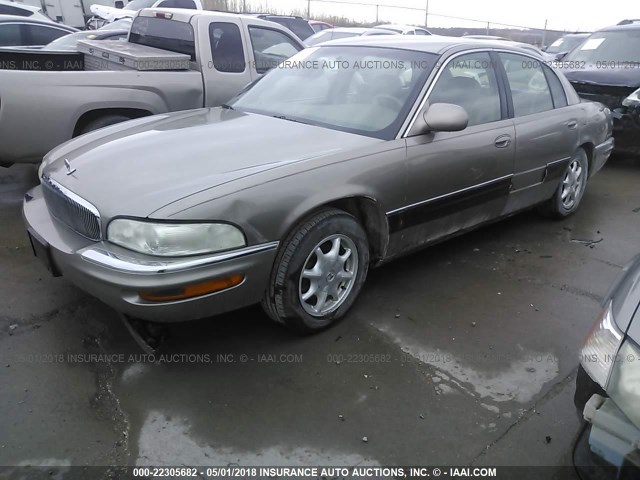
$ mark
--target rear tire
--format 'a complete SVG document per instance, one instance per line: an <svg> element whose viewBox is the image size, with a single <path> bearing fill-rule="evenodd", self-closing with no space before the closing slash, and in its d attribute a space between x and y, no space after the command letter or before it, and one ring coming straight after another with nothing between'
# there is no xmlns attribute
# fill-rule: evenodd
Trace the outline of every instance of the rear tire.
<svg viewBox="0 0 640 480"><path fill-rule="evenodd" d="M274 320L299 333L315 333L328 327L344 316L353 304L365 281L369 263L369 246L365 231L354 216L337 209L325 209L303 220L284 241L276 258L269 286L262 302L263 309Z"/></svg>
<svg viewBox="0 0 640 480"><path fill-rule="evenodd" d="M549 201L543 205L541 209L542 213L553 218L560 219L566 218L576 212L580 205L586 189L589 169L589 162L588 157L584 149L580 148L576 152L572 157L564 172L557 190Z"/></svg>
<svg viewBox="0 0 640 480"><path fill-rule="evenodd" d="M93 120L87 124L81 129L80 134L84 134L109 126L124 122L125 121L131 120L131 118L124 115L111 114L113 115L106 115Z"/></svg>

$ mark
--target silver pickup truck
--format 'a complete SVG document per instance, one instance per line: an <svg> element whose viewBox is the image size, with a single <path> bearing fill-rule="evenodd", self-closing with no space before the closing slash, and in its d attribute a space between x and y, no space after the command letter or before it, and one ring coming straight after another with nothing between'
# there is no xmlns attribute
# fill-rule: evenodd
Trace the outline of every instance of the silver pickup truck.
<svg viewBox="0 0 640 480"><path fill-rule="evenodd" d="M221 105L230 99L268 70L305 47L302 42L287 29L277 24L249 16L214 12L172 9L144 9L135 17L127 43L119 41L123 52L131 53L134 49L179 54L187 57L186 68L154 71L147 68L131 68L108 61L89 62L88 54L77 53L76 60L66 58L62 66L54 55L49 59L29 60L34 53L25 51L10 61L0 61L0 165L7 166L16 163L38 163L47 152L66 141L84 133L127 120L160 113ZM23 67L21 63L38 63L39 69ZM119 47L114 42L111 52Z"/></svg>

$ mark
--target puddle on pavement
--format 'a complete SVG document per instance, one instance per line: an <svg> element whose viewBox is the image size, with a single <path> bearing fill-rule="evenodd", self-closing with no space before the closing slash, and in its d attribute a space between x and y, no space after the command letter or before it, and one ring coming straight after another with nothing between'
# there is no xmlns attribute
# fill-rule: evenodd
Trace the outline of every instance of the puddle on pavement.
<svg viewBox="0 0 640 480"><path fill-rule="evenodd" d="M375 328L386 336L404 352L415 359L436 369L436 373L432 377L437 392L445 394L460 390L484 400L499 403L513 401L520 403L527 403L540 393L546 383L554 379L559 373L558 358L552 354L531 351L519 346L519 358L508 358L503 365L484 371L469 362L463 362L456 354L418 343L415 338L395 332L388 326ZM481 406L495 413L499 412L499 407L485 403Z"/></svg>
<svg viewBox="0 0 640 480"><path fill-rule="evenodd" d="M156 410L151 410L147 414L139 435L137 465L222 465L268 466L319 465L351 466L360 465L378 466L379 463L358 455L335 451L319 451L310 447L299 447L273 446L257 451L244 451L224 446L211 446L192 438L189 425L186 420L174 418Z"/></svg>

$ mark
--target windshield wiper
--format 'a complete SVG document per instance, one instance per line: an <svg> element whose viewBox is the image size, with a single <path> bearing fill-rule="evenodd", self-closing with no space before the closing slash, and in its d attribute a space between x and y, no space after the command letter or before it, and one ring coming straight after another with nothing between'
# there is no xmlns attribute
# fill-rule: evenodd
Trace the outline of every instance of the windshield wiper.
<svg viewBox="0 0 640 480"><path fill-rule="evenodd" d="M300 120L295 119L288 117L284 115L272 115L273 118L275 118L293 122L298 123L306 124L306 123Z"/></svg>
<svg viewBox="0 0 640 480"><path fill-rule="evenodd" d="M223 104L222 103L221 108L229 110L234 110L234 107L230 106L232 105L227 104Z"/></svg>

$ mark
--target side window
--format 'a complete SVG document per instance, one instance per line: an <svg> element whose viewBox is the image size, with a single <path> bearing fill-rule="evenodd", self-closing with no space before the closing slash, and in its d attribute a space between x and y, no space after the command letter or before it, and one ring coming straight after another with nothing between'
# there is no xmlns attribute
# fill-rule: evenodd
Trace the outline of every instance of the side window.
<svg viewBox="0 0 640 480"><path fill-rule="evenodd" d="M69 34L70 32L56 28L52 28L38 25L23 25L23 33L28 41L28 45L46 45L56 39Z"/></svg>
<svg viewBox="0 0 640 480"><path fill-rule="evenodd" d="M551 91L553 102L555 108L559 108L564 107L568 105L566 94L563 86L561 82L558 78L556 74L548 67L544 64L543 69Z"/></svg>
<svg viewBox="0 0 640 480"><path fill-rule="evenodd" d="M249 32L256 65L257 72L261 74L266 72L270 69L275 67L281 62L294 55L301 49L299 45L287 35L279 31L271 29L258 27L249 27Z"/></svg>
<svg viewBox="0 0 640 480"><path fill-rule="evenodd" d="M20 46L25 44L22 39L20 25L12 23L5 23L0 25L0 46Z"/></svg>
<svg viewBox="0 0 640 480"><path fill-rule="evenodd" d="M465 109L469 117L469 126L483 124L497 121L502 118L500 97L497 79L489 54L485 52L479 52L459 56L449 61L442 71L429 97L429 103L449 103L459 105Z"/></svg>
<svg viewBox="0 0 640 480"><path fill-rule="evenodd" d="M14 7L12 6L0 5L0 15L12 15L17 16L28 17L32 15L31 11L20 8Z"/></svg>
<svg viewBox="0 0 640 480"><path fill-rule="evenodd" d="M553 109L553 103L551 93L540 61L527 57L515 54L505 53L499 54L505 68L512 95L515 117L520 117Z"/></svg>
<svg viewBox="0 0 640 480"><path fill-rule="evenodd" d="M195 2L192 0L166 0L162 2L156 7L169 8L178 8L193 9L197 9Z"/></svg>
<svg viewBox="0 0 640 480"><path fill-rule="evenodd" d="M416 35L429 35L429 33L427 33L427 31L420 29L416 29L415 31Z"/></svg>
<svg viewBox="0 0 640 480"><path fill-rule="evenodd" d="M209 31L213 63L215 69L221 72L234 73L240 73L245 71L245 59L244 52L240 30L236 24L223 22L212 22L209 27Z"/></svg>

